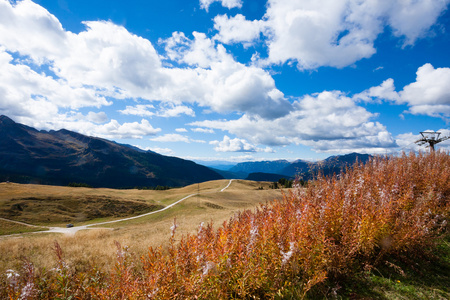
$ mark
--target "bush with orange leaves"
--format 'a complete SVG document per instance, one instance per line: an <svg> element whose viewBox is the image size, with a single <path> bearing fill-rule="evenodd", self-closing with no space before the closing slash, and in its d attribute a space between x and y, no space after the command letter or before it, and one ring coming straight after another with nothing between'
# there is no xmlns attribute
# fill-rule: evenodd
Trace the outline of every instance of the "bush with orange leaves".
<svg viewBox="0 0 450 300"><path fill-rule="evenodd" d="M279 200L260 206L255 212L245 211L236 215L215 231L211 224L199 227L197 234L184 236L176 243L174 238L176 227L175 223L168 248L150 248L148 254L138 263L127 250L119 245L116 268L109 273L100 275L96 272L79 274L73 273L71 281L64 281L68 273L46 274L45 281L34 275L33 287L42 291L29 294L35 297L51 294L59 298L69 289L76 297L87 299L265 299L289 297L303 298L311 288L331 277L357 272L393 254L404 253L413 254L432 244L447 230L450 202L450 155L441 151L427 154L412 154L386 158L374 158L364 165L356 164L341 174L330 178L319 177L306 188L298 187ZM25 287L26 280L17 280L21 276L15 273L15 286L5 290L12 299L18 298ZM63 280L67 286L60 287Z"/></svg>

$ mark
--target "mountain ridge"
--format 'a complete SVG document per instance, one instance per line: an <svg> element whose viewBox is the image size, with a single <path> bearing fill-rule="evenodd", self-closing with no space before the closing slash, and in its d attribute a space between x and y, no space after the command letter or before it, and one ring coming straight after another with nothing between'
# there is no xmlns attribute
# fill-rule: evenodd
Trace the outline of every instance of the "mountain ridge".
<svg viewBox="0 0 450 300"><path fill-rule="evenodd" d="M309 180L319 173L327 175L337 174L346 167L352 165L357 161L364 163L372 157L372 156L368 154L351 153L349 154L331 156L323 160L316 162L310 162L299 159L289 163L287 160L265 161L261 161L240 163L237 164L226 172L221 172L221 175L228 179L232 178L233 174L239 178L250 180L263 181L277 181L273 179L277 179L285 178L285 179L298 177L304 180Z"/></svg>
<svg viewBox="0 0 450 300"><path fill-rule="evenodd" d="M96 187L108 187L115 188L164 185L165 186L181 186L210 180L223 179L221 175L206 167L184 159L166 156L150 151L144 151L129 145L124 145L104 139L83 135L66 129L46 131L37 129L15 122L6 116L0 116L0 180L7 181L7 180L24 183L36 183L62 185L66 185L72 182L81 182Z"/></svg>

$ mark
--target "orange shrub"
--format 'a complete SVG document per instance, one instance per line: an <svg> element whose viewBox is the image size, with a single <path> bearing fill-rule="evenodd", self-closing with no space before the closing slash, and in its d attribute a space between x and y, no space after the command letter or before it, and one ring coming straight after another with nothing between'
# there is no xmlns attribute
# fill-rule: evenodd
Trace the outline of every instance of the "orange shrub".
<svg viewBox="0 0 450 300"><path fill-rule="evenodd" d="M450 204L450 158L448 153L437 152L428 154L405 154L400 157L374 158L364 165L356 164L341 174L330 178L319 177L305 189L298 187L284 196L282 200L262 205L255 212L245 211L237 214L215 231L211 224L199 226L198 234L183 236L179 242L175 242L176 221L173 228L173 234L168 248L150 248L148 254L141 258L140 264L127 250L118 244L118 258L116 268L108 274L89 273L73 274L66 287L61 287L59 296L69 288L82 299L222 299L239 298L268 299L289 295L300 299L314 286L329 277L361 270L365 264L374 264L385 256L401 252L412 253L432 244L442 231L446 231ZM7 293L13 299L17 298L28 280L16 280L14 288L4 280L4 285L9 287ZM47 286L40 285L43 289L56 286L68 276L48 273ZM39 286L40 277L28 275L34 280L34 287Z"/></svg>

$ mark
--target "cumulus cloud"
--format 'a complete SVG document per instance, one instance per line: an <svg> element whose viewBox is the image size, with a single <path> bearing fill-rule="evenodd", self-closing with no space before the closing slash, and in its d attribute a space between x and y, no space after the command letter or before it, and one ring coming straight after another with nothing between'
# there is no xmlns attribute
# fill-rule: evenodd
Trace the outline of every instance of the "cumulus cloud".
<svg viewBox="0 0 450 300"><path fill-rule="evenodd" d="M164 41L169 59L180 61L197 68L185 69L174 68L165 70L171 79L172 89L168 90L162 97L186 101L197 102L200 106L209 107L214 111L222 113L239 112L245 112L249 114L261 116L265 118L276 118L286 114L291 109L291 105L282 92L277 89L274 80L268 72L255 66L247 66L236 61L228 54L222 45L217 45L203 34L194 33L194 40L187 39L184 34L174 33L172 37Z"/></svg>
<svg viewBox="0 0 450 300"><path fill-rule="evenodd" d="M192 39L177 31L168 39L160 42L165 46L164 56L159 54L151 42L128 31L123 27L106 21L84 21L85 29L78 33L66 32L56 17L40 6L28 0L14 1L0 0L0 113L18 117L26 124L42 128L69 128L84 133L112 138L140 138L161 132L147 121L120 124L103 113L88 112L85 116L79 112L83 108L100 108L122 100L133 100L139 103L121 110L122 114L146 117L163 117L194 116L193 104L218 113L238 113L242 116L238 120L192 122L207 131L220 130L228 131L238 138L215 142L218 149L232 149L235 143L243 149L252 145L279 145L298 144L311 145L315 150L385 148L392 147L396 143L382 124L373 121L376 115L355 104L359 100L387 99L396 103L409 105L409 113L445 117L450 116L449 94L444 87L449 80L448 68L436 68L428 64L418 69L416 81L396 92L393 80L389 79L354 98L350 98L337 91L305 96L291 103L277 87L268 70L238 62L221 44L243 43L247 45L256 42L262 33L269 53L264 62L271 65L294 61L300 69L313 69L322 66L344 67L375 53L374 42L386 26L390 26L394 35L403 39L404 45L412 45L427 33L450 1L336 1L328 0L306 1L268 0L267 13L262 20L251 21L239 14L231 17L224 15L214 18L216 33L212 39L203 33L194 32ZM178 134L158 136L154 141L200 142ZM221 4L226 7L241 7L242 1L222 0ZM201 0L201 6L207 10L214 0Z"/></svg>
<svg viewBox="0 0 450 300"><path fill-rule="evenodd" d="M12 56L3 49L0 48L0 81L0 105L2 113L13 116L21 116L33 119L51 119L62 108L77 109L83 107L99 107L112 104L102 96L97 94L95 90L83 87L71 86L67 81L55 79L42 73L38 73L26 65L14 62Z"/></svg>
<svg viewBox="0 0 450 300"><path fill-rule="evenodd" d="M236 138L232 139L226 135L225 135L222 141L211 141L210 144L215 145L214 150L218 152L261 152L272 153L275 151L269 147L264 148L259 148L249 143L244 139Z"/></svg>
<svg viewBox="0 0 450 300"><path fill-rule="evenodd" d="M237 138L232 139L225 135L222 141L214 141L210 142L210 144L215 145L215 151L220 152L256 152L256 147L247 142L246 140Z"/></svg>
<svg viewBox="0 0 450 300"><path fill-rule="evenodd" d="M0 43L9 53L13 52L24 58L30 56L32 63L48 68L54 80L66 86L66 90L54 89L53 93L58 92L62 95L81 93L76 100L67 99L58 104L55 97L46 99L50 104L60 108L62 103L75 109L90 105L102 106L107 104L106 99L138 99L177 104L172 108L166 109L158 115L165 116L194 115L193 110L180 103L195 103L219 113L239 112L263 116L265 118L275 118L285 114L291 109L290 103L276 87L273 79L267 71L253 66L247 66L238 62L228 53L224 47L202 33L193 32L194 39L190 40L182 33L174 33L172 37L166 40L166 63L173 63L177 66L164 66L161 58L150 41L129 32L123 27L107 21L94 21L84 22L86 29L78 33L65 31L57 19L42 7L29 1L21 1L16 4L0 0L5 18L0 21L3 34L0 37ZM126 108L120 112L127 114L134 114L147 117L152 115L151 111L140 106ZM23 37L16 33L15 23L23 23L24 31L32 32L34 38L25 43ZM21 60L18 65L25 66L29 64L26 60ZM177 67L184 63L189 67ZM43 37L53 37L49 41ZM11 65L10 60L5 63ZM12 74L4 73L8 77Z"/></svg>
<svg viewBox="0 0 450 300"><path fill-rule="evenodd" d="M200 7L205 10L208 11L211 4L215 2L220 2L222 6L230 9L233 8L241 8L242 6L242 0L200 0Z"/></svg>
<svg viewBox="0 0 450 300"><path fill-rule="evenodd" d="M409 104L407 105L410 106L409 112L413 114L420 114L435 117L441 117L450 118L450 92L449 88L450 76L450 68L439 68L435 69L431 64L425 64L416 71L416 81L404 87L400 94L400 100L397 102Z"/></svg>
<svg viewBox="0 0 450 300"><path fill-rule="evenodd" d="M86 135L99 137L109 139L141 139L144 137L156 135L162 130L159 128L154 128L147 120L143 119L139 122L130 122L120 123L114 119L105 124L104 114L100 113L96 114L92 113L85 115L78 113L69 113L67 114L55 114L50 121L42 119L36 121L34 120L29 120L32 126L45 129L60 129L62 128L70 130ZM27 118L15 118L16 121L26 123Z"/></svg>
<svg viewBox="0 0 450 300"><path fill-rule="evenodd" d="M194 131L192 132L208 133L214 134L212 133L214 133L214 130L205 128L194 128L190 130Z"/></svg>
<svg viewBox="0 0 450 300"><path fill-rule="evenodd" d="M62 55L67 49L67 35L58 19L52 15L45 9L29 0L22 1L18 1L13 4L9 1L3 0L0 3L0 44L31 57L34 61L42 63L46 61Z"/></svg>
<svg viewBox="0 0 450 300"><path fill-rule="evenodd" d="M129 33L124 27L116 25L110 22L97 21L93 22L84 22L87 30L77 34L69 34L68 42L69 46L68 52L54 60L53 67L55 74L75 84L99 87L117 98L138 97L150 99L155 95L154 91L165 84L167 79L161 71L161 62L157 53L150 41Z"/></svg>
<svg viewBox="0 0 450 300"><path fill-rule="evenodd" d="M161 104L157 110L156 110L155 106L151 105L143 105L141 104L133 106L128 106L123 110L119 110L120 113L127 115L145 116L149 117L154 116L169 118L170 117L177 117L183 114L188 115L194 117L195 113L192 108L182 105L174 105L172 102L167 104Z"/></svg>
<svg viewBox="0 0 450 300"><path fill-rule="evenodd" d="M152 141L163 142L182 142L189 143L190 141L189 137L178 134L164 134L166 135L159 136L151 139Z"/></svg>
<svg viewBox="0 0 450 300"><path fill-rule="evenodd" d="M179 134L167 134L153 138L149 139L152 141L161 142L180 142L189 143L193 142L198 143L206 143L206 142L202 140L198 140L192 139L187 136L186 136Z"/></svg>
<svg viewBox="0 0 450 300"><path fill-rule="evenodd" d="M150 117L156 114L152 111L155 107L152 105L136 105L134 106L125 106L127 107L123 110L119 110L120 113L127 115L134 115L143 117L144 116Z"/></svg>
<svg viewBox="0 0 450 300"><path fill-rule="evenodd" d="M383 149L395 147L395 141L385 127L381 123L370 121L377 116L369 112L356 104L354 100L337 91L327 92L306 96L294 102L294 109L286 116L271 120L245 115L236 120L210 120L194 122L190 124L196 126L226 131L255 145L261 144L271 146L277 146L293 144L301 144L311 146L317 151L330 152L340 150L372 152L377 149Z"/></svg>
<svg viewBox="0 0 450 300"><path fill-rule="evenodd" d="M356 95L352 98L370 102L373 100L380 102L383 100L400 101L400 96L395 90L394 80L390 78L384 81L380 86L373 87Z"/></svg>
<svg viewBox="0 0 450 300"><path fill-rule="evenodd" d="M165 117L177 117L181 115L187 115L193 117L195 117L195 113L193 109L189 107L182 105L176 105L169 103L169 104L165 106L159 111L158 116Z"/></svg>
<svg viewBox="0 0 450 300"><path fill-rule="evenodd" d="M174 32L171 37L165 40L161 40L160 43L165 44L165 48L168 58L179 63L185 63L191 66L195 66L203 68L210 68L214 63L224 61L231 62L233 59L231 55L227 53L224 47L220 45L216 46L213 40L209 39L205 33L193 32L194 40L187 38L183 32Z"/></svg>
<svg viewBox="0 0 450 300"><path fill-rule="evenodd" d="M132 139L139 139L145 136L149 136L154 135L162 130L158 128L153 128L151 124L147 120L143 119L139 122L125 123L121 124L117 121L113 119L109 123L101 125L96 126L96 131L97 135L107 138Z"/></svg>
<svg viewBox="0 0 450 300"><path fill-rule="evenodd" d="M352 64L362 59L371 57L376 51L374 41L384 31L386 27L390 27L395 36L402 39L404 45L413 45L416 40L426 35L447 6L450 0L436 1L432 0L418 1L366 1L346 0L342 1L328 0L302 1L280 0L268 0L266 15L262 20L248 21L240 15L230 18L221 15L215 18L218 39L225 43L238 42L253 42L261 32L267 37L268 57L261 63L270 64L281 64L292 61L296 62L299 69L315 69L322 66L329 66L341 68Z"/></svg>
<svg viewBox="0 0 450 300"><path fill-rule="evenodd" d="M427 115L433 117L439 117L445 119L450 118L450 91L448 87L450 80L450 68L435 68L430 64L426 64L417 69L416 76L416 81L405 86L402 91L396 92L393 79L387 79L379 86L373 87L361 93L354 96L354 98L366 101L370 101L373 99L380 101L385 100L392 101L397 104L405 104L409 106L409 110L405 112L417 115Z"/></svg>
<svg viewBox="0 0 450 300"><path fill-rule="evenodd" d="M239 14L233 17L229 17L226 15L219 15L214 18L214 28L219 32L214 38L219 41L225 44L240 43L248 44L250 45L252 41L257 40L264 29L264 22L259 20L254 20L252 21L246 20L245 16Z"/></svg>
<svg viewBox="0 0 450 300"><path fill-rule="evenodd" d="M443 12L446 9L449 2L448 0L437 1L429 0L422 1L392 1L391 6L388 11L389 25L393 30L395 35L405 38L404 45L412 45L419 38L426 34L427 30L435 23L437 19Z"/></svg>

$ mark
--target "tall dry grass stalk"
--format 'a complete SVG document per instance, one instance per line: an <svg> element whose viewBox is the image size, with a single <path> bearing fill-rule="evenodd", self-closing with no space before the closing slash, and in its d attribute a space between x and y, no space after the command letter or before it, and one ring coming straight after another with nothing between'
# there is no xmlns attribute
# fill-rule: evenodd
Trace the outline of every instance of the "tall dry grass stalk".
<svg viewBox="0 0 450 300"><path fill-rule="evenodd" d="M63 297L69 293L76 297L87 299L223 299L237 298L268 299L287 297L303 298L310 289L328 278L359 271L369 265L374 265L386 256L401 253L413 255L430 245L448 228L447 222L450 215L450 157L448 153L437 152L428 154L413 154L387 158L374 158L364 165L358 163L338 176L327 178L319 177L305 189L298 188L277 201L260 206L255 212L245 211L239 213L216 229L210 224L200 226L196 234L183 235L177 242L173 233L167 247L151 247L147 254L138 259L126 248L117 243L116 266L107 272L99 272L95 267L91 270L79 271L74 268L61 271L64 260L61 248L56 247L56 253L59 261L57 271L50 270L32 276L34 286L38 291L31 297ZM20 272L9 279L3 279L4 295L17 300L32 277Z"/></svg>

